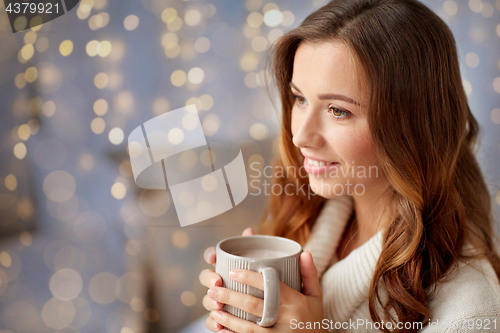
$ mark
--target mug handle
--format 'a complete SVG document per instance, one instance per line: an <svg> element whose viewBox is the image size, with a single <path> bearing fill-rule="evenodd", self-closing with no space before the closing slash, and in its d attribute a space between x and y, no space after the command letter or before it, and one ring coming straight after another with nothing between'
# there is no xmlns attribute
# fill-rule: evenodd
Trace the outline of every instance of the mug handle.
<svg viewBox="0 0 500 333"><path fill-rule="evenodd" d="M257 324L262 327L269 327L273 326L276 322L278 314L280 299L280 282L279 275L275 268L271 267L259 267L259 273L262 273L264 281L264 301L263 314L262 318L257 321Z"/></svg>

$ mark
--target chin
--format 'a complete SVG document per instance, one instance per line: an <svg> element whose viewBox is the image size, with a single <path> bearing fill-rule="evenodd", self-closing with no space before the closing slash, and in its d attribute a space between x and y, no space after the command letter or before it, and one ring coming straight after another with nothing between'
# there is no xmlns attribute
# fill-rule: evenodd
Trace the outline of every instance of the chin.
<svg viewBox="0 0 500 333"><path fill-rule="evenodd" d="M328 199L335 198L346 194L343 184L336 182L325 182L324 179L319 179L315 176L311 175L309 178L310 188L311 193Z"/></svg>
<svg viewBox="0 0 500 333"><path fill-rule="evenodd" d="M316 176L310 175L309 180L311 193L321 196L328 199L339 197L347 194L350 195L357 194L357 192L361 191L359 194L364 194L364 184L355 184L352 180L346 179L340 179L336 180L330 179L330 181L325 181L326 178L317 178Z"/></svg>

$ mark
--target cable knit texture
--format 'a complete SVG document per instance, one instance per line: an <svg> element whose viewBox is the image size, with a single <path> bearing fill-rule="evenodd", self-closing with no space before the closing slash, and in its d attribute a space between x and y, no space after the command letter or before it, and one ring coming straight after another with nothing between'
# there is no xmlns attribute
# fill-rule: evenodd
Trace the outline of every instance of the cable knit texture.
<svg viewBox="0 0 500 333"><path fill-rule="evenodd" d="M371 320L368 308L368 296L370 283L381 251L383 230L380 231L364 244L351 252L347 257L339 261L336 255L336 249L353 209L352 197L346 195L327 200L312 229L310 236L303 249L310 251L319 274L323 295L325 317L337 324L337 329L330 330L337 332L381 332ZM412 330L424 333L453 332L500 332L500 285L492 267L487 260L475 260L467 262L460 262L457 270L447 276L438 286L435 294L429 305L432 317L429 325L423 328ZM413 325L416 329L418 324L408 323L400 323L400 325ZM384 299L384 291L382 287L382 299Z"/></svg>

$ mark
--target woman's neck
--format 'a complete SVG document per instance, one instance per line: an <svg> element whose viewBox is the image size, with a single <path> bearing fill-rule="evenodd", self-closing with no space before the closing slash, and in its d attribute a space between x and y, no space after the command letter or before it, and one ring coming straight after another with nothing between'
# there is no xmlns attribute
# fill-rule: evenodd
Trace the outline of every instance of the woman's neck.
<svg viewBox="0 0 500 333"><path fill-rule="evenodd" d="M392 214L388 209L387 200L387 193L384 188L371 191L367 191L362 195L357 196L353 194L354 206L353 215L347 224L337 250L337 254L340 260L347 256L350 252L363 244L375 235L379 231L385 227L390 221Z"/></svg>
<svg viewBox="0 0 500 333"><path fill-rule="evenodd" d="M355 222L354 226L357 237L361 244L365 242L375 235L379 231L385 227L389 221L389 215L387 204L383 197L354 196L354 206Z"/></svg>

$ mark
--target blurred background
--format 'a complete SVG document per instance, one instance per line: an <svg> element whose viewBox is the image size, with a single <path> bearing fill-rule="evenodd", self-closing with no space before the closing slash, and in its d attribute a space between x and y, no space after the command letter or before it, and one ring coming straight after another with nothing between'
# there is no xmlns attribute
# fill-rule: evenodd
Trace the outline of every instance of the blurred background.
<svg viewBox="0 0 500 333"><path fill-rule="evenodd" d="M295 27L309 14L326 2L321 0L287 1L283 0L209 1L152 0L82 0L73 11L44 25L13 34L3 4L0 0L0 333L89 332L131 333L174 332L207 313L200 303L207 290L198 281L199 271L209 267L201 257L206 248L229 236L238 235L248 226L256 227L267 201L264 185L250 186L247 198L234 209L197 224L181 228L168 190L144 190L135 185L126 148L127 136L135 127L160 114L191 104L196 104L207 141L232 142L241 146L249 180L265 178L258 171L270 165L277 148L280 110L266 94L262 81L263 55L273 41L286 31ZM448 23L456 37L464 84L472 110L481 125L482 133L477 156L489 187L497 225L500 208L500 0L460 0L454 1L426 0L426 4Z"/></svg>

